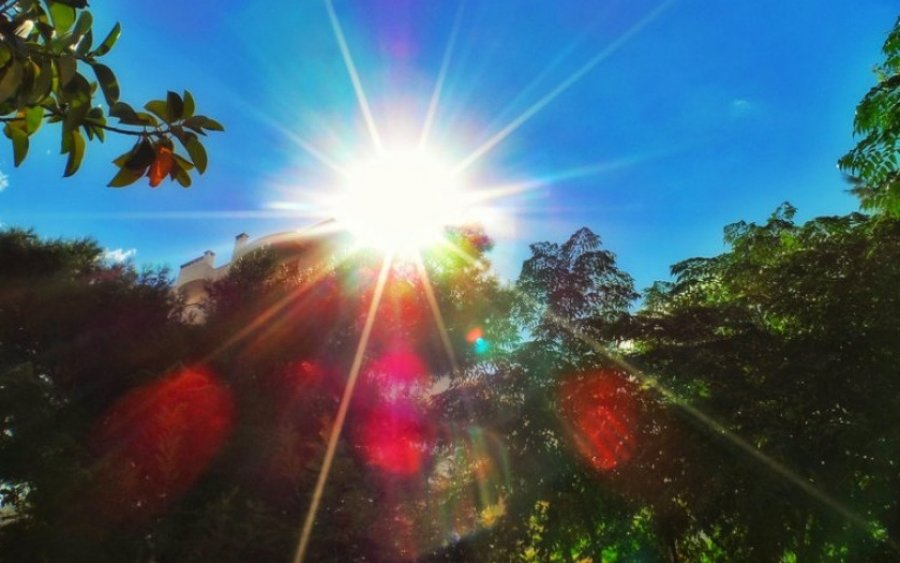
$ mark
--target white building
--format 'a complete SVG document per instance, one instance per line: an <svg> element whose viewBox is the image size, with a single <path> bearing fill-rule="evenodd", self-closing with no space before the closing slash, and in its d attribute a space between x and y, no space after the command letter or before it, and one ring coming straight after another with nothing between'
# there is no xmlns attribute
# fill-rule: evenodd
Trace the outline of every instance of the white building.
<svg viewBox="0 0 900 563"><path fill-rule="evenodd" d="M216 267L216 254L209 249L200 256L181 265L174 287L184 300L186 316L193 320L202 320L203 316L202 306L208 298L207 285L224 277L229 273L230 267L252 251L267 248L274 249L283 262L298 261L312 265L323 260L328 260L335 250L337 241L343 237L333 229L331 220L303 230L285 232L268 235L252 240L247 233L239 233L235 239L230 261Z"/></svg>

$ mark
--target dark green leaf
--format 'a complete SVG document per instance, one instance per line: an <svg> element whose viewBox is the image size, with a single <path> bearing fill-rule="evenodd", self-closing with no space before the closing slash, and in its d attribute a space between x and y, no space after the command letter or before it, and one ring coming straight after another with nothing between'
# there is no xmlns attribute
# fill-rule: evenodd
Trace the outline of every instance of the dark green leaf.
<svg viewBox="0 0 900 563"><path fill-rule="evenodd" d="M107 187L113 187L115 188L124 187L134 183L143 175L144 171L142 170L138 171L125 168L121 168L120 170L109 183Z"/></svg>
<svg viewBox="0 0 900 563"><path fill-rule="evenodd" d="M193 163L201 174L205 172L207 165L207 154L205 149L202 144L195 135L190 135L186 144L185 147Z"/></svg>
<svg viewBox="0 0 900 563"><path fill-rule="evenodd" d="M151 143L147 138L142 138L133 148L127 159L123 162L123 167L135 171L142 171L152 164L156 157L156 154Z"/></svg>
<svg viewBox="0 0 900 563"><path fill-rule="evenodd" d="M101 89L108 105L111 106L118 101L120 93L120 89L113 71L105 65L98 63L91 64L97 78Z"/></svg>
<svg viewBox="0 0 900 563"><path fill-rule="evenodd" d="M89 32L93 23L91 13L88 11L82 11L79 15L73 31L73 35L80 37Z"/></svg>
<svg viewBox="0 0 900 563"><path fill-rule="evenodd" d="M77 8L85 8L88 4L87 0L54 0L59 3L60 3Z"/></svg>
<svg viewBox="0 0 900 563"><path fill-rule="evenodd" d="M81 39L77 44L76 53L80 58L88 54L92 46L93 42L93 35L92 30L89 30Z"/></svg>
<svg viewBox="0 0 900 563"><path fill-rule="evenodd" d="M44 63L44 67L36 67L37 74L29 94L24 101L29 104L37 104L48 96L52 87L52 81L53 75L52 66L49 61Z"/></svg>
<svg viewBox="0 0 900 563"><path fill-rule="evenodd" d="M75 174L80 167L84 155L86 142L79 129L75 129L70 132L71 138L71 151L70 149L64 176L65 178Z"/></svg>
<svg viewBox="0 0 900 563"><path fill-rule="evenodd" d="M175 92L170 91L167 93L166 106L166 112L169 117L169 121L176 121L182 118L184 109L184 104L182 98Z"/></svg>
<svg viewBox="0 0 900 563"><path fill-rule="evenodd" d="M188 172L176 164L173 164L173 170L175 174L174 178L181 186L186 188L190 186L192 182L191 178Z"/></svg>
<svg viewBox="0 0 900 563"><path fill-rule="evenodd" d="M2 79L0 79L0 102L5 101L14 95L21 84L23 71L21 63L15 59L6 69Z"/></svg>
<svg viewBox="0 0 900 563"><path fill-rule="evenodd" d="M156 119L149 114L142 112L136 112L129 104L122 102L117 102L109 107L109 116L118 118L121 123L129 125L146 125L153 126L157 125Z"/></svg>
<svg viewBox="0 0 900 563"><path fill-rule="evenodd" d="M183 126L188 128L202 135L206 135L202 127L205 122L206 122L206 118L202 116L194 116L188 118L183 121Z"/></svg>
<svg viewBox="0 0 900 563"><path fill-rule="evenodd" d="M57 67L59 74L59 82L61 86L67 85L72 79L76 73L77 67L77 61L74 57L67 55L61 55L57 60Z"/></svg>
<svg viewBox="0 0 900 563"><path fill-rule="evenodd" d="M109 52L117 42L121 34L121 27L119 23L116 23L115 25L97 49L92 54L97 57L102 56Z"/></svg>
<svg viewBox="0 0 900 563"><path fill-rule="evenodd" d="M203 128L214 131L224 131L224 127L220 123L215 120L204 116L204 123Z"/></svg>
<svg viewBox="0 0 900 563"><path fill-rule="evenodd" d="M189 171L196 167L189 161L178 154L174 152L172 155L175 162L184 170ZM175 175L174 172L169 176L173 179L175 179Z"/></svg>
<svg viewBox="0 0 900 563"><path fill-rule="evenodd" d="M183 98L183 111L181 117L185 119L193 116L195 111L195 102L192 95L189 91L185 90Z"/></svg>
<svg viewBox="0 0 900 563"><path fill-rule="evenodd" d="M0 44L0 67L3 67L12 57L12 53L9 47L5 44Z"/></svg>

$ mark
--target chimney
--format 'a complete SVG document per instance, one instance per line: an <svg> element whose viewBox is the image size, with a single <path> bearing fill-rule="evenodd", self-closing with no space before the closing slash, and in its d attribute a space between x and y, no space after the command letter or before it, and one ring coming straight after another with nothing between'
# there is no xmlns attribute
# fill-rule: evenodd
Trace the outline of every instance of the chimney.
<svg viewBox="0 0 900 563"><path fill-rule="evenodd" d="M232 261L236 260L239 256L240 252L246 245L249 239L249 235L246 233L240 233L235 237L235 241L234 246L232 257Z"/></svg>

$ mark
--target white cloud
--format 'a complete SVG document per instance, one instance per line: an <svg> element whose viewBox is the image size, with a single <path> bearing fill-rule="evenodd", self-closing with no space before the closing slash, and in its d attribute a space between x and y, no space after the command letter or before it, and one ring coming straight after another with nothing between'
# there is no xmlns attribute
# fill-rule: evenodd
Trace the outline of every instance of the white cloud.
<svg viewBox="0 0 900 563"><path fill-rule="evenodd" d="M746 99L740 98L735 98L730 103L730 109L732 116L737 117L746 116L756 112L758 108L754 103Z"/></svg>
<svg viewBox="0 0 900 563"><path fill-rule="evenodd" d="M127 249L118 248L113 250L105 250L102 256L103 260L115 263L122 263L132 259L137 254L137 250L135 248Z"/></svg>
<svg viewBox="0 0 900 563"><path fill-rule="evenodd" d="M7 188L9 187L9 178L6 174L1 171L0 172L0 192L2 192Z"/></svg>

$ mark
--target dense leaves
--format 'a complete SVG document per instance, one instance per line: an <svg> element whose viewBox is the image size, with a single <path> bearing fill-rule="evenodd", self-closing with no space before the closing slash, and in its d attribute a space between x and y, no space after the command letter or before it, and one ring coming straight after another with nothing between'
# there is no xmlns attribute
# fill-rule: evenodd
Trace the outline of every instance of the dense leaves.
<svg viewBox="0 0 900 563"><path fill-rule="evenodd" d="M889 560L896 554L887 539L900 535L898 381L900 222L854 214L796 224L791 206L783 206L763 225L739 223L726 228L727 253L677 263L674 281L654 285L637 314L628 312L635 295L630 280L592 232L582 229L564 244L536 243L515 287L505 287L489 274L483 252L491 246L480 230L464 229L451 235L460 252L426 254L423 264L447 333L441 338L418 266L399 262L390 271L308 557L390 561L499 560ZM15 559L242 560L282 561L293 552L381 266L378 256L346 255L340 239L298 239L245 255L211 286L202 324L187 323L161 274L103 263L91 241L42 241L30 232L0 233L0 259L11 266L0 275L0 486L4 494L0 546ZM625 370L621 355L640 367Z"/></svg>
<svg viewBox="0 0 900 563"><path fill-rule="evenodd" d="M667 516L693 553L702 538L716 544L705 556L724 552L728 559L771 560L792 556L802 560L895 558L896 554L880 540L897 535L897 500L894 494L898 477L898 428L900 303L895 288L900 281L900 222L854 214L843 217L822 217L799 226L792 221L793 209L784 205L763 225L736 223L725 230L731 250L715 258L687 260L673 267L676 282L658 287L635 323L639 362L695 407L722 425L714 429L687 414L692 423L681 427L678 452L662 450L659 465L672 455L674 474L664 473L668 494L679 500L676 512ZM773 460L767 463L744 455L733 441L716 435L723 427ZM777 463L830 498L830 502L803 493L774 467ZM698 448L710 440L718 446Z"/></svg>
<svg viewBox="0 0 900 563"><path fill-rule="evenodd" d="M108 132L136 138L135 147L114 161L119 170L109 185L113 187L125 187L146 175L152 187L157 187L166 176L187 188L191 183L190 172L195 169L201 174L206 170L207 156L200 139L210 131L223 131L222 126L214 120L195 113L195 101L187 90L182 95L169 91L165 100L150 101L143 107L148 111L137 111L120 99L120 86L113 70L100 60L113 48L122 33L117 23L95 47L92 15L86 8L87 2L52 0L18 0L0 5L0 119L4 124L4 133L12 143L15 166L19 166L27 156L31 138L45 122L59 124L61 131L61 153L68 156L63 176L72 176L80 167L89 141L104 141ZM107 114L96 100L98 89L108 108ZM184 151L184 157L173 150L176 139ZM109 123L111 117L119 121L114 125Z"/></svg>

